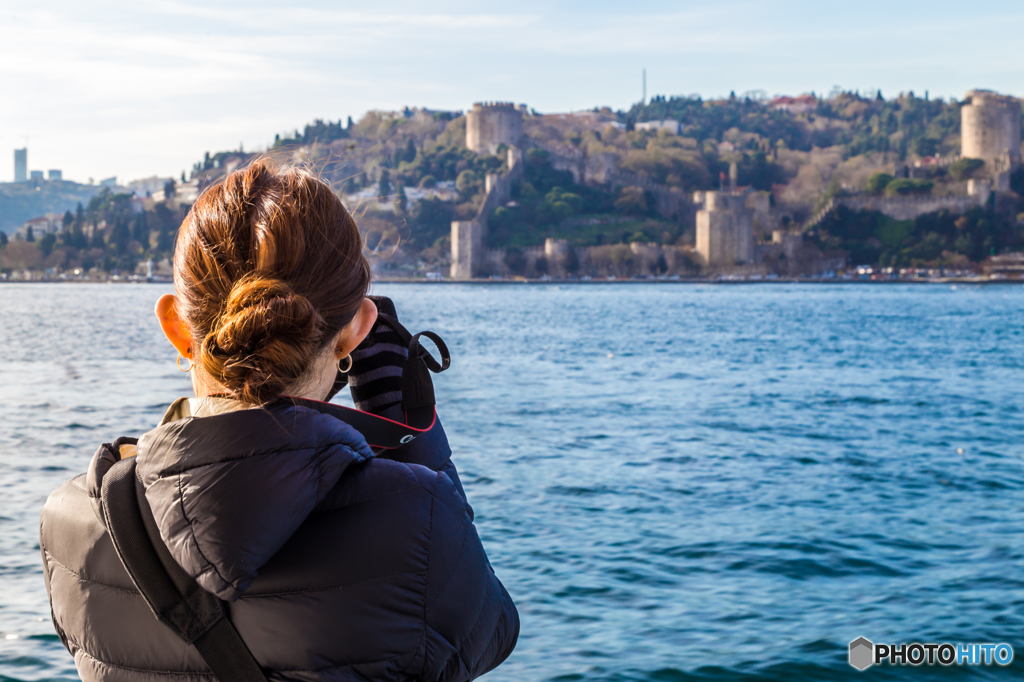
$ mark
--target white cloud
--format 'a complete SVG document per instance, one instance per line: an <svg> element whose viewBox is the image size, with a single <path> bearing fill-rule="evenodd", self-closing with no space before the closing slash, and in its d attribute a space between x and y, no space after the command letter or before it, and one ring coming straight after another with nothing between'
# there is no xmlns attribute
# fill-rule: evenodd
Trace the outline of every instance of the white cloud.
<svg viewBox="0 0 1024 682"><path fill-rule="evenodd" d="M267 144L275 133L299 127L314 117L340 118L370 109L418 105L461 109L479 99L514 99L544 110L578 109L604 103L623 108L639 97L639 69L648 68L649 92L718 94L760 88L773 92L827 91L835 82L851 86L871 82L890 95L903 88L957 95L976 84L1019 91L1024 53L1014 32L1024 16L1015 5L992 2L982 10L937 2L894 4L868 0L855 7L815 3L673 2L615 5L601 0L571 4L522 0L512 12L440 0L424 12L422 3L391 2L380 12L366 10L366 3L305 1L300 8L262 0L190 2L175 0L76 3L54 0L45 5L0 10L0 72L8 96L0 100L0 151L21 145L21 135L30 134L30 166L60 167L72 178L177 173L199 159L204 151ZM0 163L0 180L10 177L10 164ZM963 40L962 34L985 35L985 40Z"/></svg>

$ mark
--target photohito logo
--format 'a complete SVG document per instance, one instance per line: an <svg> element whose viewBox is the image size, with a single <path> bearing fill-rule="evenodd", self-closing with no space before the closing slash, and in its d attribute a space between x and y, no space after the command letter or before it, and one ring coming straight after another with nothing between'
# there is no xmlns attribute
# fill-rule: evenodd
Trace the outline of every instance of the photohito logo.
<svg viewBox="0 0 1024 682"><path fill-rule="evenodd" d="M875 664L886 662L890 665L990 665L994 664L1004 666L1011 663L1014 655L1012 647L1005 643L996 644L986 643L959 644L945 643L875 644L862 636L849 643L849 664L858 670L862 671Z"/></svg>

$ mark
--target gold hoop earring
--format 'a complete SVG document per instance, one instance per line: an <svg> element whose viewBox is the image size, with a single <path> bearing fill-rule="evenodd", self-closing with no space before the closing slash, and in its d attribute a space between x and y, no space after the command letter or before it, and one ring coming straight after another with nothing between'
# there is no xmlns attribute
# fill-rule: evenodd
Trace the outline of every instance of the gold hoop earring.
<svg viewBox="0 0 1024 682"><path fill-rule="evenodd" d="M338 368L339 372L344 373L348 373L352 368L354 363L353 359L351 355L347 355L345 358L341 358L338 362ZM347 367L342 368L341 363L347 359L348 363Z"/></svg>
<svg viewBox="0 0 1024 682"><path fill-rule="evenodd" d="M194 367L194 363L189 358L189 365L187 368L183 368L181 363L184 358L179 352L176 362L178 369L182 372L186 373L191 371Z"/></svg>

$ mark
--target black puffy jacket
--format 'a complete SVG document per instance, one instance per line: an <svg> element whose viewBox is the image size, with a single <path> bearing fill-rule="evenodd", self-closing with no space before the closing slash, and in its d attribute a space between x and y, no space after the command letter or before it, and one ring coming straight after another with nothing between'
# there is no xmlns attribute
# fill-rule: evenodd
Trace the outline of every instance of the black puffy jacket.
<svg viewBox="0 0 1024 682"><path fill-rule="evenodd" d="M499 665L513 650L520 630L516 609L487 560L440 426L397 451L392 460L374 456L363 437L348 424L315 410L288 404L171 421L144 435L137 445L137 468L163 539L175 560L207 590L227 601L232 621L270 680L469 680ZM213 679L201 657L156 620L120 563L103 525L100 496L102 477L119 455L102 446L87 472L52 492L41 515L41 546L54 623L83 680L209 682Z"/></svg>

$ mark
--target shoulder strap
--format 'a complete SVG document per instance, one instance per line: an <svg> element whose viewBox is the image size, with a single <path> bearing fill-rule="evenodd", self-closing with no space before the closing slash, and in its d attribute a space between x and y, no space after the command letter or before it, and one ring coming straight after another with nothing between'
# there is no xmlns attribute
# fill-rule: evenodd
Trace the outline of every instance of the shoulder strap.
<svg viewBox="0 0 1024 682"><path fill-rule="evenodd" d="M139 490L141 483L137 479L135 457L115 463L102 479L103 512L107 528L118 556L132 580L157 618L186 643L195 647L219 682L267 682L261 669L228 617L227 609L221 600L204 589L177 564L159 537L150 507Z"/></svg>

